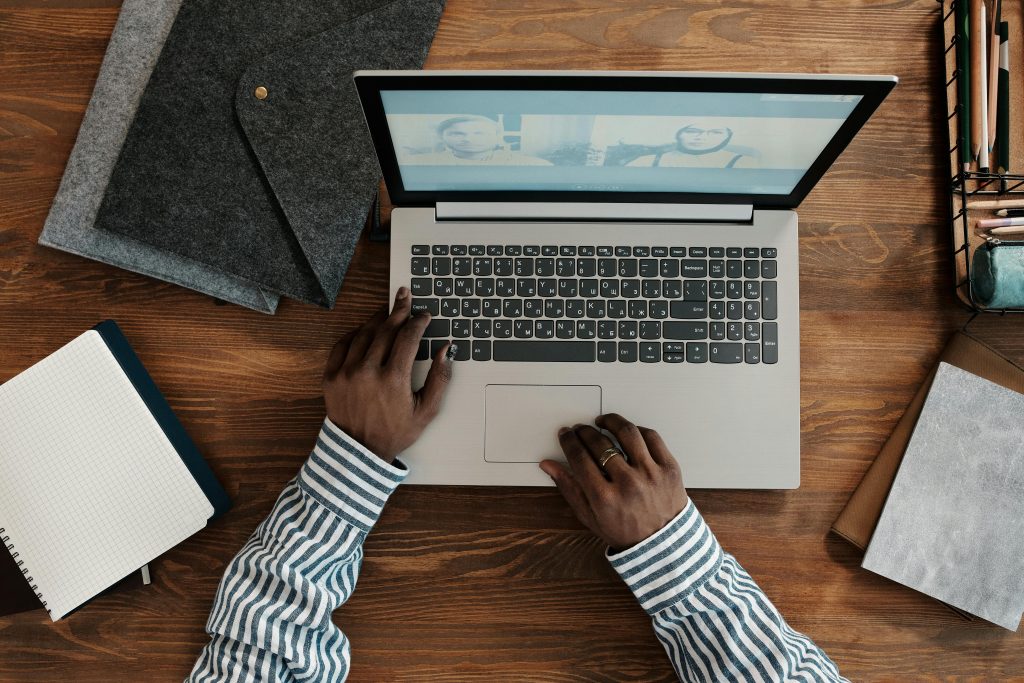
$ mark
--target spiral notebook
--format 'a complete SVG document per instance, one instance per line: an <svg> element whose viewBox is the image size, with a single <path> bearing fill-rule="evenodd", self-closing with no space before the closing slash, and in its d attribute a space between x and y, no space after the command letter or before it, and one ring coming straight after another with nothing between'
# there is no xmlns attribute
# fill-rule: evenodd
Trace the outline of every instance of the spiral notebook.
<svg viewBox="0 0 1024 683"><path fill-rule="evenodd" d="M231 503L113 321L105 321L0 387L0 537L24 578L55 621L200 530Z"/></svg>

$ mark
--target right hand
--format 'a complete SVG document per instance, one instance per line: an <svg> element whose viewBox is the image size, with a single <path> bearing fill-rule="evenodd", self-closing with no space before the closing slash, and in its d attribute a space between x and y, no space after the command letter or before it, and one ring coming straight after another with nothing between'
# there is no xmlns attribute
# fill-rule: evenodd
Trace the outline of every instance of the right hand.
<svg viewBox="0 0 1024 683"><path fill-rule="evenodd" d="M607 543L614 552L624 550L644 540L661 529L684 509L687 499L678 464L657 432L644 427L638 427L618 414L607 414L597 418L596 425L612 433L629 460L616 456L607 461L603 471L598 464L605 450L617 446L608 437L590 425L577 425L559 430L559 441L568 461L568 467L556 461L546 459L540 463L541 469L551 477L581 523Z"/></svg>

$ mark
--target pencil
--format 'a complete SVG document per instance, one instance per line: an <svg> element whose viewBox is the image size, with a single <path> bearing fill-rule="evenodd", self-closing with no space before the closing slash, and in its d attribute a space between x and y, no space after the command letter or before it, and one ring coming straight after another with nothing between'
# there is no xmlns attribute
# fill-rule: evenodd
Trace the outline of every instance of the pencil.
<svg viewBox="0 0 1024 683"><path fill-rule="evenodd" d="M977 76L980 80L980 102L979 113L981 130L979 134L979 159L978 163L979 171L988 172L990 165L989 153L990 147L989 141L990 133L988 122L988 81L986 71L988 51L987 41L988 33L985 29L987 18L987 6L982 3L980 19L981 25L979 51L980 55Z"/></svg>
<svg viewBox="0 0 1024 683"><path fill-rule="evenodd" d="M955 0L955 18L957 41L957 52L956 56L958 77L959 123L961 158L962 167L965 172L969 171L970 165L974 158L971 142L971 101L970 97L971 79L969 44L969 29L967 0Z"/></svg>
<svg viewBox="0 0 1024 683"><path fill-rule="evenodd" d="M977 226L980 228L1003 228L1015 226L1024 226L1024 218L997 218L995 219L982 219L977 222ZM993 234L1000 234L994 231L993 231Z"/></svg>
<svg viewBox="0 0 1024 683"><path fill-rule="evenodd" d="M988 23L986 27L986 37L988 53L988 70L987 79L988 97L986 105L988 109L987 125L988 129L988 146L991 168L997 168L997 163L994 157L997 116L999 57L999 47L998 32L999 16L1001 9L1000 0L994 0L992 11L987 11Z"/></svg>
<svg viewBox="0 0 1024 683"><path fill-rule="evenodd" d="M969 210L986 209L1017 209L1024 208L1024 199L1004 199L1000 200L981 200L966 203Z"/></svg>
<svg viewBox="0 0 1024 683"><path fill-rule="evenodd" d="M982 122L981 115L983 75L981 49L984 32L982 21L982 12L983 4L982 0L970 0L968 22L969 22L970 76L970 139L972 160L978 159L982 138Z"/></svg>
<svg viewBox="0 0 1024 683"><path fill-rule="evenodd" d="M998 162L997 167L999 174L1008 172L1010 165L1010 142L1009 138L1010 120L1010 89L1008 35L1008 22L1000 22L999 31L1000 38L999 51L998 91L996 137Z"/></svg>
<svg viewBox="0 0 1024 683"><path fill-rule="evenodd" d="M1024 227L1001 227L999 228L994 228L987 231L990 235L996 236L1012 234L1019 234L1024 233Z"/></svg>

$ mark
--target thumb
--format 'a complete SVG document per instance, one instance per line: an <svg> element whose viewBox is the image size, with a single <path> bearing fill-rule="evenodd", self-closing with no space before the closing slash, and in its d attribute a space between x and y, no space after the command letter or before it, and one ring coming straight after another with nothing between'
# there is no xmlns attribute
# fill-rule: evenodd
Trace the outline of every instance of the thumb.
<svg viewBox="0 0 1024 683"><path fill-rule="evenodd" d="M591 508L588 501L582 489L570 471L561 463L551 460L543 460L539 466L553 480L562 496L567 502L579 521L593 532Z"/></svg>
<svg viewBox="0 0 1024 683"><path fill-rule="evenodd" d="M430 369L422 387L416 394L417 400L416 412L429 420L436 416L440 408L443 397L447 389L452 376L453 360L447 356L452 346L450 343L443 346L434 357Z"/></svg>

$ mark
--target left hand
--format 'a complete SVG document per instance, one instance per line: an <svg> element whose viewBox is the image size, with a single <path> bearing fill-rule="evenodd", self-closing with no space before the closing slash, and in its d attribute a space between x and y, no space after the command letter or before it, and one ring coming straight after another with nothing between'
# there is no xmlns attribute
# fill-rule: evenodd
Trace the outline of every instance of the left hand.
<svg viewBox="0 0 1024 683"><path fill-rule="evenodd" d="M383 309L366 323L341 339L330 353L324 375L323 386L328 418L367 449L389 463L401 452L412 445L437 414L452 374L453 362L445 356L449 345L444 345L435 357L422 389L414 392L412 388L412 369L421 339L431 317L426 313L411 315L411 295L407 288L401 287L390 315Z"/></svg>

